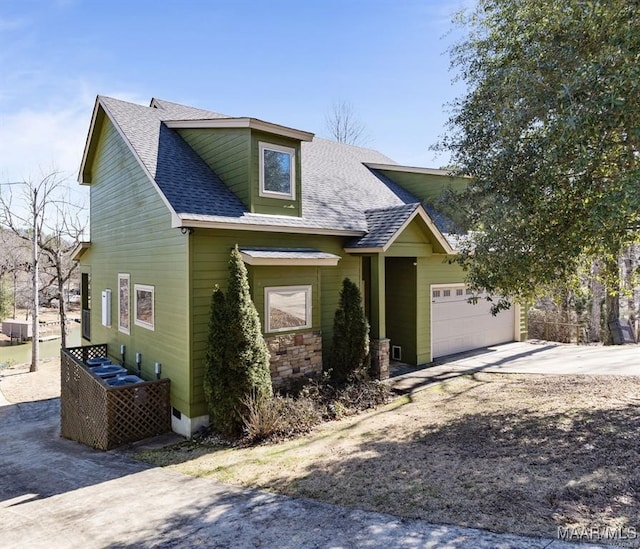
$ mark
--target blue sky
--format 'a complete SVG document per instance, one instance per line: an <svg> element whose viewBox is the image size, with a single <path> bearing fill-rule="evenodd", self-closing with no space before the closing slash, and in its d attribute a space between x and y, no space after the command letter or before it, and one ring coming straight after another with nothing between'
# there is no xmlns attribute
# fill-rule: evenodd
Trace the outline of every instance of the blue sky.
<svg viewBox="0 0 640 549"><path fill-rule="evenodd" d="M462 87L453 84L446 49L451 44L451 15L471 0L91 0L0 0L0 182L31 179L54 168L76 175L97 93L148 105L152 96L237 116L250 116L327 136L325 119L335 101L348 101L367 130L367 144L403 164L436 167L448 162L428 149L444 131L445 104L461 93Z"/></svg>

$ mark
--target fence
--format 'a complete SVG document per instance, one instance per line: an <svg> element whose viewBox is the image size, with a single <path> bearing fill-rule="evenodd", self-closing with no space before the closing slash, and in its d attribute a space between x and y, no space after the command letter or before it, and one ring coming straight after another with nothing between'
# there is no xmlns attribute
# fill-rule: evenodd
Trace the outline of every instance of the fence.
<svg viewBox="0 0 640 549"><path fill-rule="evenodd" d="M588 339L586 328L584 324L554 322L529 319L528 328L528 337L534 339L542 339L546 341L555 341L565 343L587 343Z"/></svg>
<svg viewBox="0 0 640 549"><path fill-rule="evenodd" d="M107 356L107 344L61 349L61 435L66 438L77 441L100 450L108 450L126 443L136 441L167 432L171 430L170 402L170 380L165 379L115 387L111 387L91 373L84 364L88 359Z"/></svg>

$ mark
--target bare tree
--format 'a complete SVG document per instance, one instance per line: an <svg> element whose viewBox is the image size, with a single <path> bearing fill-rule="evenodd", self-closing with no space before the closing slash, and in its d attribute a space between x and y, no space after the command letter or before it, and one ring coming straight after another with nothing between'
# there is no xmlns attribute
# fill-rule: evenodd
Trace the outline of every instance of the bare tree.
<svg viewBox="0 0 640 549"><path fill-rule="evenodd" d="M0 317L7 317L12 304L12 317L17 319L17 309L18 303L25 303L26 293L31 291L25 283L25 276L30 272L29 248L28 244L11 232L0 227L0 286L4 281L4 287L0 287L4 292L4 308L0 298ZM31 303L28 297L26 302Z"/></svg>
<svg viewBox="0 0 640 549"><path fill-rule="evenodd" d="M60 200L54 203L55 213L49 220L47 233L42 235L39 244L42 252L48 260L49 265L46 271L52 273L48 283L55 285L59 308L59 314L61 330L61 346L65 348L68 331L67 310L67 302L68 296L64 290L65 286L77 270L77 263L71 260L71 253L77 245L85 229L85 224L81 218L82 207L67 200Z"/></svg>
<svg viewBox="0 0 640 549"><path fill-rule="evenodd" d="M73 249L83 232L77 217L83 207L74 205L62 193L65 178L59 171L53 171L36 181L26 181L2 185L9 188L9 192L0 195L0 224L21 239L30 243L31 247L30 269L32 284L32 315L33 335L32 356L30 372L36 371L39 363L39 308L40 286L40 264L44 253L53 266L56 273L55 278L58 284L61 328L64 346L66 342L66 314L64 284L67 278L62 266L62 257ZM12 188L18 184L22 191L17 197ZM70 240L74 245L69 245Z"/></svg>
<svg viewBox="0 0 640 549"><path fill-rule="evenodd" d="M330 112L325 119L326 128L333 139L340 143L359 145L367 144L368 138L365 126L356 115L352 103L345 101L333 102L333 104Z"/></svg>

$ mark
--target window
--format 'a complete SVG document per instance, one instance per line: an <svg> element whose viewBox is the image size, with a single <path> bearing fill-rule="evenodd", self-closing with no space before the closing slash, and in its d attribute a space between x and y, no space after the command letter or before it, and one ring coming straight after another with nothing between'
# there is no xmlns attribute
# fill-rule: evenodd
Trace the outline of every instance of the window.
<svg viewBox="0 0 640 549"><path fill-rule="evenodd" d="M439 297L441 293L440 290L433 290L432 295L434 298Z"/></svg>
<svg viewBox="0 0 640 549"><path fill-rule="evenodd" d="M259 145L260 163L260 169L259 173L260 181L260 196L291 199L295 199L295 149L261 142Z"/></svg>
<svg viewBox="0 0 640 549"><path fill-rule="evenodd" d="M452 292L448 289L443 291L443 296L446 297L450 297L451 293Z"/></svg>
<svg viewBox="0 0 640 549"><path fill-rule="evenodd" d="M462 296L463 294L463 289L456 289L456 296Z"/></svg>
<svg viewBox="0 0 640 549"><path fill-rule="evenodd" d="M118 309L119 313L118 320L118 327L119 331L129 335L130 331L130 278L129 274L118 274Z"/></svg>
<svg viewBox="0 0 640 549"><path fill-rule="evenodd" d="M293 286L289 287L271 287L265 288L265 306L266 332L275 332L284 331L302 328L310 328L312 324L311 309L311 286Z"/></svg>
<svg viewBox="0 0 640 549"><path fill-rule="evenodd" d="M136 284L134 287L135 293L135 299L134 303L135 309L135 324L142 327L152 330L154 330L154 286L140 285Z"/></svg>

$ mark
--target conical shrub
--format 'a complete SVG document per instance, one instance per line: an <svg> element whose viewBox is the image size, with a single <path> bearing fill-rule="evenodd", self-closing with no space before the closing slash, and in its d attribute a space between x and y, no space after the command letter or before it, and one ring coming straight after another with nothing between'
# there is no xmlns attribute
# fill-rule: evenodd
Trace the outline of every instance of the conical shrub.
<svg viewBox="0 0 640 549"><path fill-rule="evenodd" d="M220 289L213 290L205 380L205 390L211 423L217 430L226 435L235 435L241 433L245 403L250 399L266 398L272 396L272 388L269 365L269 353L262 334L259 316L251 298L246 267L236 246L232 252L229 264L229 278L226 296Z"/></svg>

